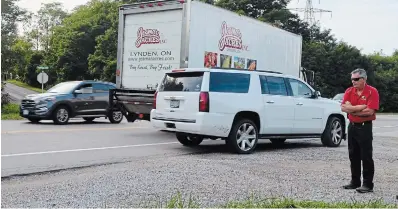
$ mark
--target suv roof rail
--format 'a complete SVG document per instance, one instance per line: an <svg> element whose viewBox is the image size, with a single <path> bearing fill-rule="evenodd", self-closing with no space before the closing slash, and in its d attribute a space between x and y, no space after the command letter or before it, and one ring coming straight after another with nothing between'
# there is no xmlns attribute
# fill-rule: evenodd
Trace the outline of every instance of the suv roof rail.
<svg viewBox="0 0 398 209"><path fill-rule="evenodd" d="M230 68L214 67L210 68L213 69L217 69L232 70L247 71L249 70L246 69L234 68ZM272 73L279 74L283 74L283 73L275 71L261 70L253 70L256 71L261 72Z"/></svg>

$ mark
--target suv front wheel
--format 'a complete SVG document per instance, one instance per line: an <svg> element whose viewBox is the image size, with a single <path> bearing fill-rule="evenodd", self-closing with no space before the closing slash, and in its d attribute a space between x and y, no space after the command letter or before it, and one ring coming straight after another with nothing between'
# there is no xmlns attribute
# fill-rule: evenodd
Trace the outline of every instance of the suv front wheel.
<svg viewBox="0 0 398 209"><path fill-rule="evenodd" d="M322 143L324 146L333 147L337 147L341 144L344 134L344 127L342 122L338 117L332 116L328 121L324 132L322 135L321 139Z"/></svg>
<svg viewBox="0 0 398 209"><path fill-rule="evenodd" d="M252 153L255 149L257 145L258 139L258 129L254 122L250 120L246 119L242 119L236 122L235 122L229 135L227 139L227 146L235 152L239 154L248 154Z"/></svg>
<svg viewBox="0 0 398 209"><path fill-rule="evenodd" d="M69 109L64 105L60 105L62 106L57 107L53 113L53 120L55 124L63 125L68 123L68 122L70 118L70 113Z"/></svg>

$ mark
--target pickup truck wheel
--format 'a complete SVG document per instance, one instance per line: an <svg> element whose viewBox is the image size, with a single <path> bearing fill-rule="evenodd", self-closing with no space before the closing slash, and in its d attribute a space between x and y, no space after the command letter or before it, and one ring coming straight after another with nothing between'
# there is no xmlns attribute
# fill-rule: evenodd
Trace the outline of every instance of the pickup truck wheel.
<svg viewBox="0 0 398 209"><path fill-rule="evenodd" d="M176 135L177 140L182 144L185 146L195 146L200 145L204 138L199 136L189 136L186 134L177 132Z"/></svg>
<svg viewBox="0 0 398 209"><path fill-rule="evenodd" d="M254 122L250 120L246 119L244 119L237 122L235 122L230 133L226 143L229 148L233 151L239 154L248 154L252 153L255 149L257 145L258 139L258 129Z"/></svg>
<svg viewBox="0 0 398 209"><path fill-rule="evenodd" d="M321 139L322 143L324 146L333 147L338 147L341 143L344 135L342 134L344 133L343 130L344 129L342 121L339 118L335 117L331 117L328 121L324 132L322 135Z"/></svg>
<svg viewBox="0 0 398 209"><path fill-rule="evenodd" d="M55 124L62 125L67 124L70 118L70 112L68 108L66 106L62 105L62 106L57 107L53 113L53 120Z"/></svg>
<svg viewBox="0 0 398 209"><path fill-rule="evenodd" d="M109 115L109 121L112 123L120 123L123 119L123 113L120 111L111 111Z"/></svg>

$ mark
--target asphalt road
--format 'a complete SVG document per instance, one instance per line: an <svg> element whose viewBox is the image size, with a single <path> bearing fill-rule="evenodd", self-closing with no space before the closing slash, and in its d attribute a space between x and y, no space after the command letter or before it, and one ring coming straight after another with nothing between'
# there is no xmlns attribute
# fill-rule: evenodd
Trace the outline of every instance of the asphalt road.
<svg viewBox="0 0 398 209"><path fill-rule="evenodd" d="M153 130L148 121L142 121L134 123L129 123L125 120L120 124L111 124L108 120L102 119L97 119L93 122L85 122L84 120L74 119L71 123L65 126L54 125L51 121L45 121L39 124L33 124L26 120L20 121L2 121L2 130L1 134L2 142L1 150L2 154L2 177L14 175L19 175L72 168L128 161L134 159L134 157L151 156L156 156L170 154L187 154L197 152L201 152L204 150L197 150L187 149L179 144L173 133L159 131ZM379 136L386 137L398 137L398 116L383 116L378 116L378 120L374 123L374 133L375 137ZM224 142L219 140L215 141L209 140L203 144L223 144Z"/></svg>
<svg viewBox="0 0 398 209"><path fill-rule="evenodd" d="M13 103L20 103L20 102L26 95L33 94L37 94L37 92L24 88L20 87L10 83L6 83L6 85L4 89L5 92L9 93L10 96Z"/></svg>
<svg viewBox="0 0 398 209"><path fill-rule="evenodd" d="M257 152L251 155L237 155L226 152L223 141L206 141L198 148L185 148L176 141L174 134L153 130L147 122L112 124L104 120L94 123L86 123L77 121L65 126L57 126L48 121L41 124L32 124L26 121L2 121L2 207L139 207L143 199L157 201L161 198L168 198L177 191L182 191L185 195L193 194L202 201L202 205L211 207L231 199L250 197L251 192L269 196L286 196L295 198L334 201L366 200L377 198L396 203L398 171L398 116L379 116L374 125L374 147L376 170L375 180L377 188L374 194L359 195L351 191L342 191L339 187L349 181L349 169L347 147L346 141L338 148L323 148L319 140L288 140L284 148L274 147L266 140L262 141ZM51 170L60 172L46 172Z"/></svg>
<svg viewBox="0 0 398 209"><path fill-rule="evenodd" d="M111 124L108 120L102 119L97 119L91 123L80 120L72 120L71 123L65 126L54 125L51 121L45 121L39 124L33 124L28 121L2 121L2 130L1 134L2 138L1 154L2 162L2 177L13 175L19 175L72 168L128 161L134 159L134 157L166 155L171 153L178 154L185 154L195 152L181 146L176 139L174 133L153 130L149 123L145 121L130 123L124 121L120 124ZM215 142L203 142L209 144L211 144Z"/></svg>

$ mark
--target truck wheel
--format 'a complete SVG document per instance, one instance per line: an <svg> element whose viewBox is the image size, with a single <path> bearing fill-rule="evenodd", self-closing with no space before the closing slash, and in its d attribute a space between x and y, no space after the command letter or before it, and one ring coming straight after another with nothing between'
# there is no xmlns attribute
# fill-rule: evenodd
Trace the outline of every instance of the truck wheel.
<svg viewBox="0 0 398 209"><path fill-rule="evenodd" d="M200 145L204 138L199 136L189 136L186 134L177 132L176 135L177 140L182 144L185 146L195 146Z"/></svg>
<svg viewBox="0 0 398 209"><path fill-rule="evenodd" d="M325 129L323 135L322 133L321 141L324 146L333 147L337 147L341 144L344 134L343 130L344 130L343 124L341 120L337 117L332 116L334 117L329 118Z"/></svg>
<svg viewBox="0 0 398 209"><path fill-rule="evenodd" d="M68 108L66 106L62 105L58 107L57 107L53 113L53 120L55 124L62 125L67 124L70 118L70 112Z"/></svg>
<svg viewBox="0 0 398 209"><path fill-rule="evenodd" d="M255 149L257 145L258 139L258 129L254 122L250 120L246 119L242 119L242 120L235 122L234 123L231 131L227 139L226 145L234 152L240 154L251 154Z"/></svg>
<svg viewBox="0 0 398 209"><path fill-rule="evenodd" d="M123 113L120 111L110 111L109 117L109 121L112 123L116 124L120 123L123 119Z"/></svg>
<svg viewBox="0 0 398 209"><path fill-rule="evenodd" d="M41 119L37 118L28 118L29 121L33 123L37 123L41 121Z"/></svg>

